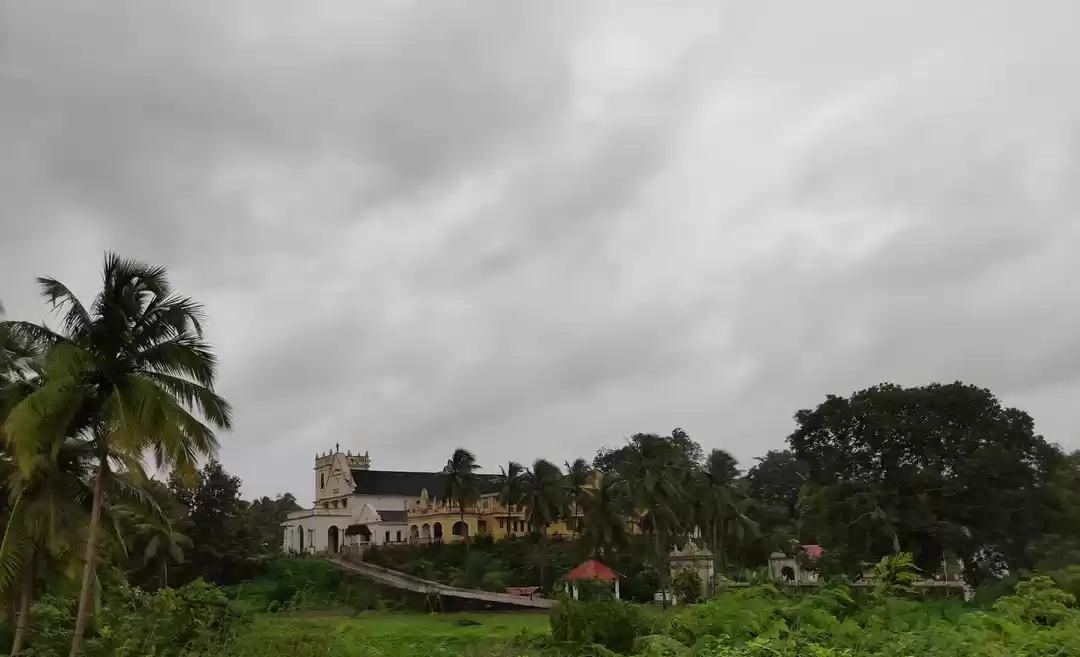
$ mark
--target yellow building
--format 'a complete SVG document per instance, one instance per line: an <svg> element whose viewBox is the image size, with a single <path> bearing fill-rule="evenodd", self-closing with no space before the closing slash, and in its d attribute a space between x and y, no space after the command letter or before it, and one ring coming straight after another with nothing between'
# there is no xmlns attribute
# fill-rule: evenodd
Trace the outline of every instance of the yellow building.
<svg viewBox="0 0 1080 657"><path fill-rule="evenodd" d="M512 505L508 508L499 502L497 493L484 493L476 503L465 508L464 519L457 504L444 503L432 497L425 488L419 498L406 505L406 512L411 542L422 543L442 541L449 542L460 541L463 536L490 536L497 540L511 536L523 536L528 534L525 508L519 505ZM574 515L569 522L560 521L546 528L549 535L571 535L580 522L580 509L575 509Z"/></svg>

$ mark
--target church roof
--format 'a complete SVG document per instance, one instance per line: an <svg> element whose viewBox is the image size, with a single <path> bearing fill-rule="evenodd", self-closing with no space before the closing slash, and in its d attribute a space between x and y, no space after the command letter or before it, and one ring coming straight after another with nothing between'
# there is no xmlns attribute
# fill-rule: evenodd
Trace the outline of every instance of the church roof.
<svg viewBox="0 0 1080 657"><path fill-rule="evenodd" d="M354 482L354 493L361 495L388 495L418 497L425 488L433 499L438 499L442 493L442 482L439 472L411 472L368 470L351 470L351 475ZM482 492L490 492L494 475L480 475Z"/></svg>
<svg viewBox="0 0 1080 657"><path fill-rule="evenodd" d="M354 482L354 494L369 495L390 495L419 497L422 490L426 488L433 497L440 495L441 481L438 473L366 470L352 470L351 475Z"/></svg>
<svg viewBox="0 0 1080 657"><path fill-rule="evenodd" d="M404 523L407 519L407 512L404 510L380 510L378 512L379 516L383 522L392 523Z"/></svg>

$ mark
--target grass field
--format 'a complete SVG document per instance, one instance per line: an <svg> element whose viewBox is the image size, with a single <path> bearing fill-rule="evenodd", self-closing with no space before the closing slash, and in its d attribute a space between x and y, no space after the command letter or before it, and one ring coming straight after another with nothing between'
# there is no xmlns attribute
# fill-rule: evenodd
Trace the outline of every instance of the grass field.
<svg viewBox="0 0 1080 657"><path fill-rule="evenodd" d="M333 655L344 657L403 656L442 657L452 655L519 655L521 644L528 642L528 637L545 635L549 631L547 614L529 613L450 614L428 615L409 613L364 613L353 617L299 617L284 615L260 616L250 628L246 628L228 652L237 657L308 657Z"/></svg>

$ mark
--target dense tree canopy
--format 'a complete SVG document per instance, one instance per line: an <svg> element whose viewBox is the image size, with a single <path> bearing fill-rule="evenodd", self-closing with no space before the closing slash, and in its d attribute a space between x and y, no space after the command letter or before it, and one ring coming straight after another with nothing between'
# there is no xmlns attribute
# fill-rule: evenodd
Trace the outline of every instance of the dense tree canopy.
<svg viewBox="0 0 1080 657"><path fill-rule="evenodd" d="M794 454L806 468L808 484L804 497L807 529L833 552L842 553L849 568L887 552L912 551L921 567L932 568L949 554L963 559L970 573L1029 566L1029 543L1049 531L1054 519L1050 478L1062 462L1061 452L1035 432L1032 418L1018 409L1004 408L988 390L958 383L907 388L886 384L860 391L848 398L830 396L817 408L796 413L797 428L788 439Z"/></svg>

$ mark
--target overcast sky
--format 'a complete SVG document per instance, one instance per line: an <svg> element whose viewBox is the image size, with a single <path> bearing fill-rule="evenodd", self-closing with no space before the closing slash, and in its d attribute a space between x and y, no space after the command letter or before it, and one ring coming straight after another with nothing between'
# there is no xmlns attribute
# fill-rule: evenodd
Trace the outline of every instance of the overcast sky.
<svg viewBox="0 0 1080 657"><path fill-rule="evenodd" d="M260 0L221 2L0 0L0 298L14 318L46 319L33 277L55 275L87 298L95 293L105 249L169 266L177 289L204 302L211 317L208 336L221 358L220 390L235 406L235 431L221 437L223 462L243 478L247 496L291 491L310 501L314 454L334 447L369 452L378 469L438 469L457 445L473 449L488 472L510 459L586 457L634 432L685 429L707 448L728 448L748 468L755 456L782 445L797 409L886 380L909 385L960 379L993 389L1005 402L1029 410L1048 439L1080 449L1074 413L1080 388L1080 76L1080 1L645 2Z"/></svg>

